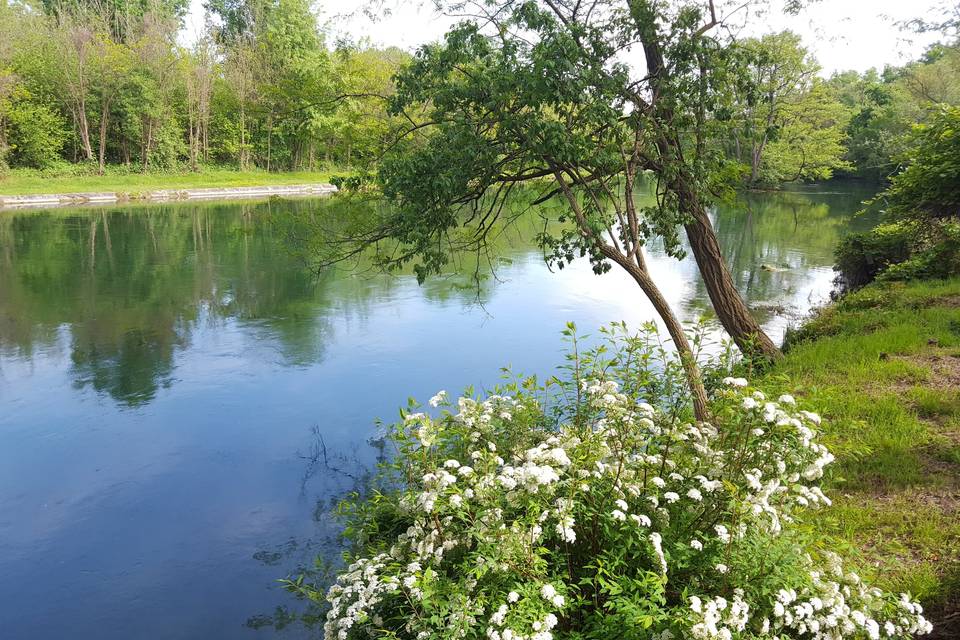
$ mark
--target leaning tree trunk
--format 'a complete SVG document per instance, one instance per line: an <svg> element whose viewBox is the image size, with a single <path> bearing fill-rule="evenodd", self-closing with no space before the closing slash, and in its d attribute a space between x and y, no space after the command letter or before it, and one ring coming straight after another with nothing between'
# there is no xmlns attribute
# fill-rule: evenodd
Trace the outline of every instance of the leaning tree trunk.
<svg viewBox="0 0 960 640"><path fill-rule="evenodd" d="M571 188L564 179L559 169L555 168L554 175L577 220L581 235L593 243L602 254L628 272L645 294L664 323L673 341L682 365L691 395L695 418L703 423L710 419L708 398L699 367L692 349L681 324L646 269L640 253L633 258L602 240L588 223L585 214ZM631 192L628 199L633 197Z"/></svg>
<svg viewBox="0 0 960 640"><path fill-rule="evenodd" d="M675 89L669 66L665 64L661 43L650 19L653 11L650 4L644 0L631 0L628 5L643 46L652 91L651 106L654 122L661 123L663 129L658 132L657 147L668 166L672 165L680 169L669 185L679 199L681 209L690 219L684 226L700 272L717 316L726 330L745 354L762 356L770 360L777 360L783 355L750 313L735 287L715 234L702 202L694 188L679 138L670 127L675 120L674 103L669 100L659 100L660 96L668 95ZM718 24L713 0L709 2L710 22L700 29L695 37L701 36Z"/></svg>
<svg viewBox="0 0 960 640"><path fill-rule="evenodd" d="M685 226L690 245L714 309L722 325L744 354L776 360L783 355L752 315L737 290L723 256L713 227L702 205L695 203L690 209L691 220Z"/></svg>
<svg viewBox="0 0 960 640"><path fill-rule="evenodd" d="M701 373L694 354L683 327L657 286L649 275L635 264L618 256L607 254L630 274L652 304L666 327L672 339L685 374L692 399L694 414L697 420L703 422L708 421L710 417L708 399Z"/></svg>

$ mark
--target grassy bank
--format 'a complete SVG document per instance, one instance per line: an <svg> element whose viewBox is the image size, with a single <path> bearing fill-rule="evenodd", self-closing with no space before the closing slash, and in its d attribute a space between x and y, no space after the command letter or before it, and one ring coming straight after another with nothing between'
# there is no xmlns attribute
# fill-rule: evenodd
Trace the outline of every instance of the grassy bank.
<svg viewBox="0 0 960 640"><path fill-rule="evenodd" d="M207 169L197 172L153 172L149 173L121 172L114 169L103 175L73 175L20 170L13 170L5 174L0 174L0 195L16 195L69 193L80 192L112 192L135 193L151 190L300 184L329 182L332 171L271 173L260 171L248 171L244 172L227 169Z"/></svg>
<svg viewBox="0 0 960 640"><path fill-rule="evenodd" d="M874 285L849 296L821 313L788 338L787 357L765 380L770 387L797 391L824 415L830 445L839 458L831 480L834 504L817 524L834 541L860 559L863 570L884 587L913 593L926 603L934 619L941 621L937 637L960 637L960 349L960 279L910 284Z"/></svg>

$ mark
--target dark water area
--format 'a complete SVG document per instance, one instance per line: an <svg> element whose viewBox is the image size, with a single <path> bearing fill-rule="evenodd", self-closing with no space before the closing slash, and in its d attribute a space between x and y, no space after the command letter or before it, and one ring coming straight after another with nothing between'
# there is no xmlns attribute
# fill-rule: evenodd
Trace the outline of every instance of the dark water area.
<svg viewBox="0 0 960 640"><path fill-rule="evenodd" d="M268 623L277 606L299 608L276 581L339 547L329 507L377 458L375 419L392 420L410 395L426 400L438 390L493 387L505 365L524 373L550 374L562 360L561 328L572 319L585 333L615 319L637 326L654 315L634 284L616 271L596 277L585 261L551 274L538 249L518 237L502 245L497 275L477 292L464 277L437 278L420 287L412 275L387 276L342 270L313 275L291 254L273 220L317 206L314 200L260 203L196 204L0 213L0 639L306 638L312 633L295 624L278 631ZM715 225L738 287L774 338L831 292L833 249L840 235L869 221L850 218L869 192L834 186L751 196L745 204L716 212ZM682 318L692 320L710 308L692 260L677 261L650 247L651 270Z"/></svg>

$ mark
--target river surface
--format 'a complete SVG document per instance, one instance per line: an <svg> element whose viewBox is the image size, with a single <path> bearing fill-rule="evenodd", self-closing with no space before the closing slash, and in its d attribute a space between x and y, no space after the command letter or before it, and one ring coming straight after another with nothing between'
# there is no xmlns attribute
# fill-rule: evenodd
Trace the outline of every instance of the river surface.
<svg viewBox="0 0 960 640"><path fill-rule="evenodd" d="M410 395L424 400L440 389L493 386L507 364L517 372L549 374L562 360L561 328L571 319L586 333L614 319L636 326L654 316L635 285L617 271L595 277L586 261L552 274L536 248L517 235L500 242L496 276L477 291L466 278L450 276L418 285L414 277L342 270L314 275L293 255L276 222L318 205L318 201L196 204L0 213L0 636L6 640L305 638L313 635L277 612L299 609L276 581L338 548L330 503L352 487L377 457L375 419L392 420ZM715 226L738 287L774 338L831 292L833 247L842 234L867 222L850 218L868 192L832 185L825 188L751 196L747 203L715 212ZM710 307L692 260L677 261L650 247L651 271L684 320L696 319Z"/></svg>

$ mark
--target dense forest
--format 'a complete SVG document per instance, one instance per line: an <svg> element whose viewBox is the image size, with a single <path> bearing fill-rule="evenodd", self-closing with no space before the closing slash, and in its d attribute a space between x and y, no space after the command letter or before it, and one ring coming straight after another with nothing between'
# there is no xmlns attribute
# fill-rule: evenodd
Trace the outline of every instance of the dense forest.
<svg viewBox="0 0 960 640"><path fill-rule="evenodd" d="M189 48L178 43L187 4L181 0L144 0L135 3L106 0L1 0L0 5L0 170L20 167L56 173L103 173L111 165L134 171L200 168L213 165L273 171L310 170L322 166L369 166L421 116L389 109L394 73L413 58L404 51L329 41L307 0L213 0L207 4L206 29ZM734 98L710 114L720 122L715 143L737 162L743 180L755 186L844 176L880 180L896 172L912 125L925 121L936 106L960 100L960 50L951 45L937 45L911 64L860 73L850 71L823 78L817 63L796 33L784 32L741 41L735 51L748 74L732 92Z"/></svg>
<svg viewBox="0 0 960 640"><path fill-rule="evenodd" d="M214 164L270 170L312 169L322 163L352 164L370 158L389 124L381 102L362 97L388 93L392 73L407 55L399 51L348 46L328 47L307 0L211 2L206 30L190 49L177 45L186 3L147 0L141 3L85 1L4 2L0 3L0 166L64 169L64 163L83 165L81 170L102 172L110 164L143 171Z"/></svg>

